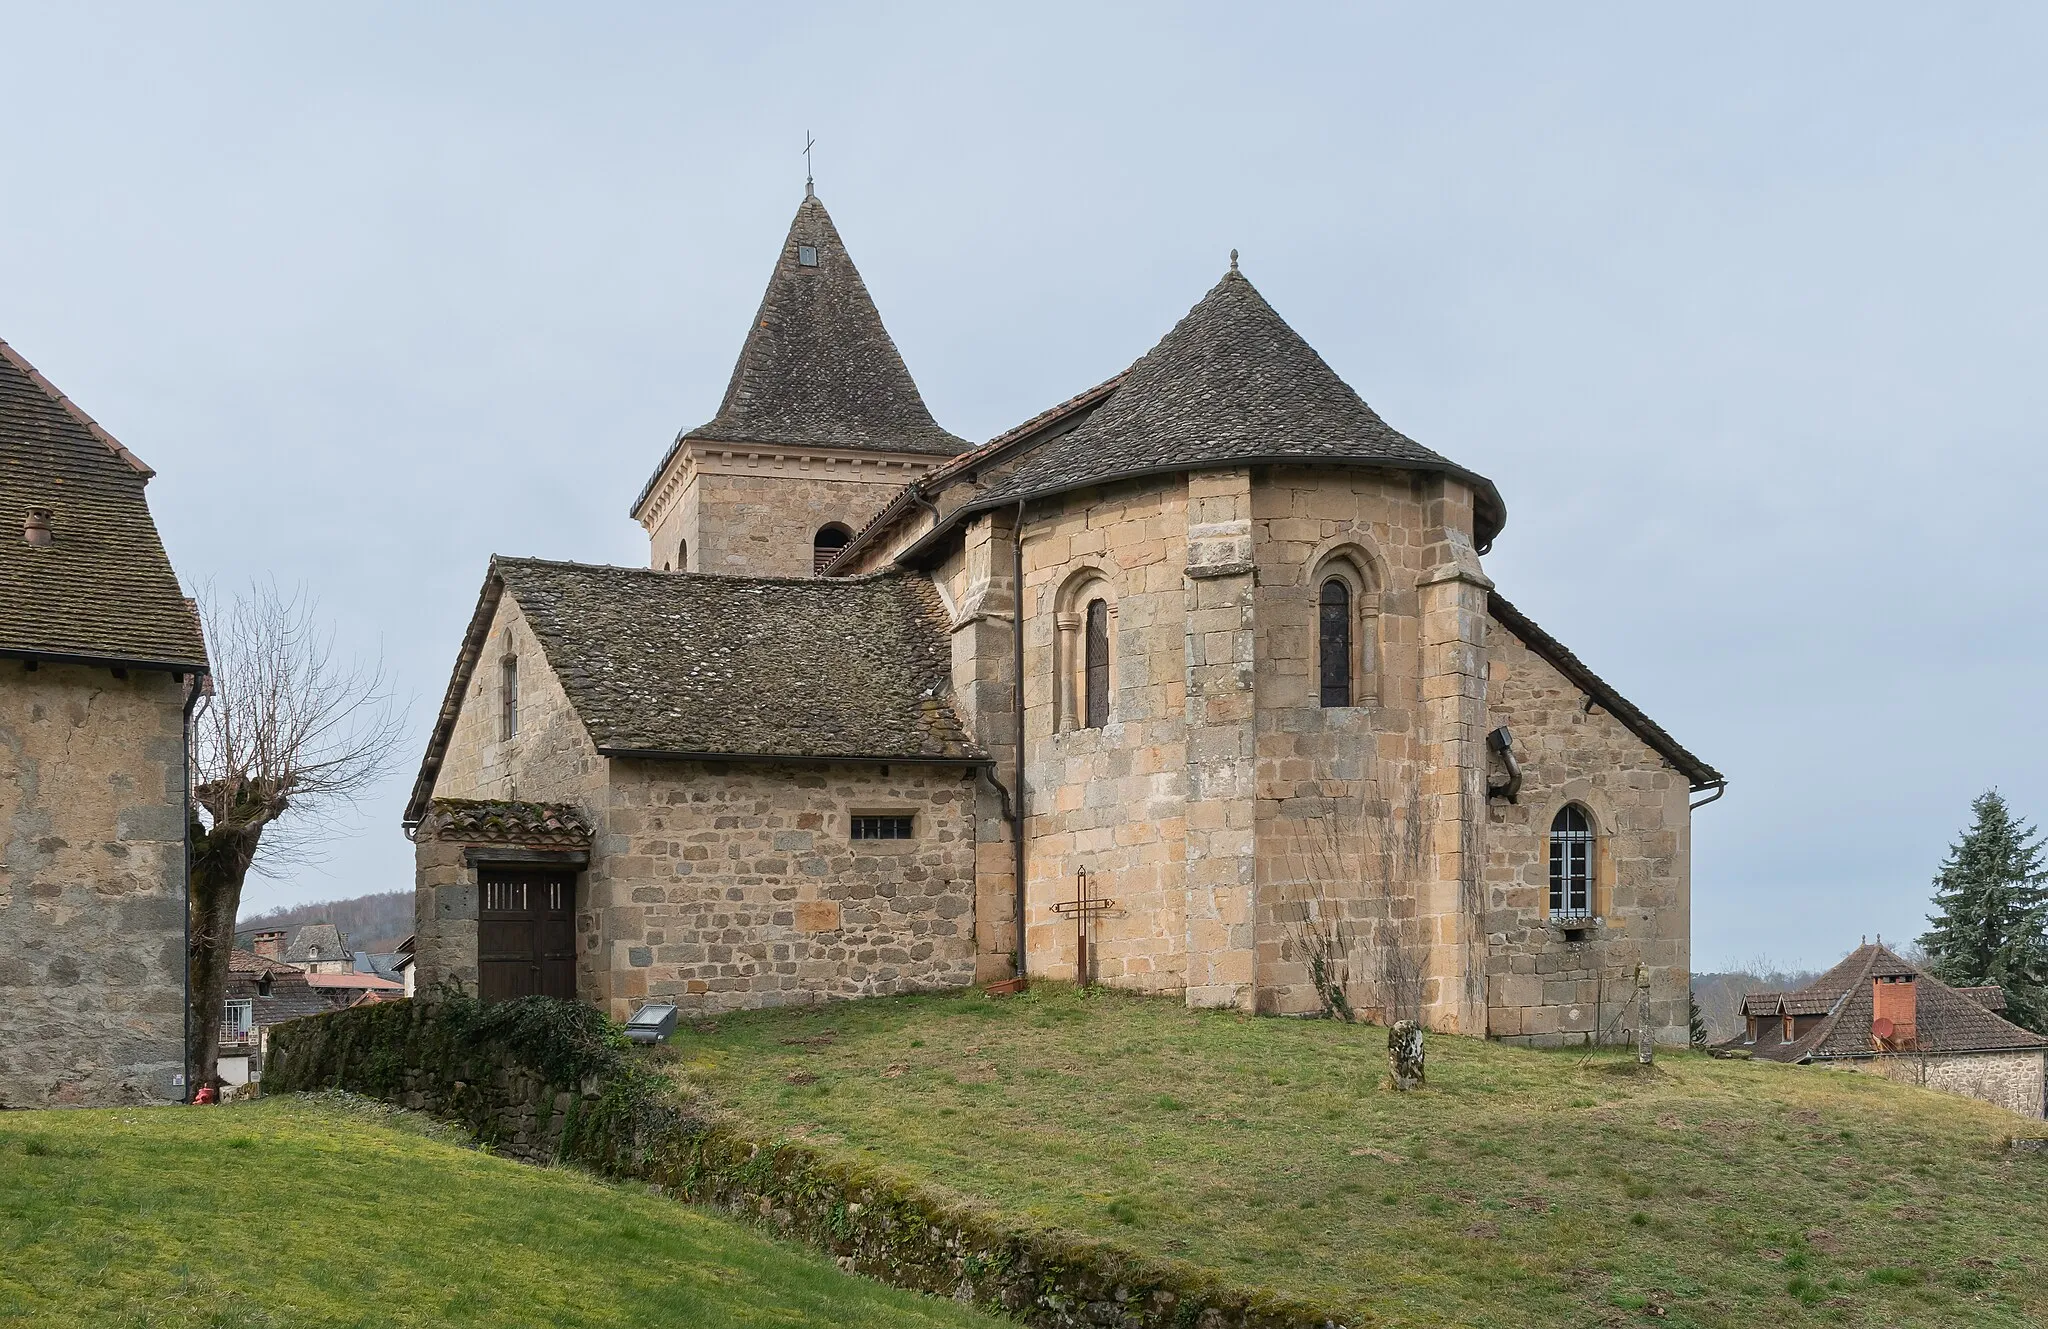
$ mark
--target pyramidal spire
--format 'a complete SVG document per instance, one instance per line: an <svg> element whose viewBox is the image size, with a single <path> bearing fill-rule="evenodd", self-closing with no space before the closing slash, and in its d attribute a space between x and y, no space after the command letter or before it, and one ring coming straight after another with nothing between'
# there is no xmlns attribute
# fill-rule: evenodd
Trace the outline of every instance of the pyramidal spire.
<svg viewBox="0 0 2048 1329"><path fill-rule="evenodd" d="M683 437L693 439L918 453L954 456L971 445L941 428L931 416L829 214L808 183L716 417Z"/></svg>

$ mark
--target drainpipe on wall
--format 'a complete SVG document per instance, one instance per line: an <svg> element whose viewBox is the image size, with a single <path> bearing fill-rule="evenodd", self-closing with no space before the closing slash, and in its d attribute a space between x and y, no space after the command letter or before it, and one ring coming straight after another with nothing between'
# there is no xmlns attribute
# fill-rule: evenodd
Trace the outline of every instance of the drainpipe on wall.
<svg viewBox="0 0 2048 1329"><path fill-rule="evenodd" d="M1020 982L1026 978L1026 867L1025 826L1026 806L1024 594L1023 584L1022 527L1025 503L1021 498L1015 508L1012 536L1013 606L1013 690L1015 819L1013 825L1014 910L1016 935L1015 976Z"/></svg>
<svg viewBox="0 0 2048 1329"><path fill-rule="evenodd" d="M193 852L191 833L192 815L192 719L202 692L201 675L194 672L188 679L188 695L182 714L183 746L183 793L181 835L184 865L181 896L184 945L182 956L183 1030L181 1053L183 1092L182 1102L190 1103L194 1091L190 1047L192 1013L190 1005L190 886Z"/></svg>

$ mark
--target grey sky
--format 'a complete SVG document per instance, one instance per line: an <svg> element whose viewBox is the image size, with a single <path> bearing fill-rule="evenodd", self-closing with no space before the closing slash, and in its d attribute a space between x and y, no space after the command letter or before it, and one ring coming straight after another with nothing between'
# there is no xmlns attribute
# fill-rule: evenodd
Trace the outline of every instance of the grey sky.
<svg viewBox="0 0 2048 1329"><path fill-rule="evenodd" d="M1695 823L1695 967L1745 959L1829 962L1864 934L1917 935L1932 872L1977 791L1996 783L2027 817L2048 817L2040 706L2044 557L2035 524L2047 379L2039 370L2048 268L2047 12L2035 7L1760 6L1686 18L1636 7L1242 6L733 6L142 7L5 5L0 114L10 133L0 200L0 333L159 471L151 504L187 585L269 574L316 590L348 650L383 653L417 703L414 747L323 870L253 887L252 906L410 885L399 809L490 552L641 563L645 545L624 512L674 432L710 417L802 187L802 133L816 132L818 185L940 423L979 440L1116 371L1147 349L1221 273L1233 245L1264 294L1396 428L1498 482L1510 521L1487 566L1506 594L1733 781Z"/></svg>

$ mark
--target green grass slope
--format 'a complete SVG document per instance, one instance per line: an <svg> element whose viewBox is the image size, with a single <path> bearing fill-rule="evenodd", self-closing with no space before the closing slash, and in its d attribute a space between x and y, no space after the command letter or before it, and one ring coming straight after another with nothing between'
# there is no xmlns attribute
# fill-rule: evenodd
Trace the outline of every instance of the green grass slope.
<svg viewBox="0 0 2048 1329"><path fill-rule="evenodd" d="M632 1188L609 1186L572 1171L539 1169L466 1149L395 1114L311 1099L278 1099L244 1107L0 1113L0 1324L29 1326L207 1326L222 1329L317 1326L873 1326L992 1327L998 1322L954 1306L846 1276L817 1255L769 1241L734 1223Z"/></svg>
<svg viewBox="0 0 2048 1329"><path fill-rule="evenodd" d="M1176 1003L1042 985L1021 998L916 997L731 1016L684 1031L669 1054L675 1074L758 1131L801 1139L1014 1219L1108 1239L1388 1325L1539 1326L1640 1322L1725 1326L1884 1325L2037 1326L2048 1322L2048 1159L2004 1148L2029 1123L1989 1106L1847 1073L1665 1053L1649 1079L1617 1056L1532 1051L1467 1039L1431 1038L1428 1090L1403 1096L1384 1089L1385 1031L1371 1027L1190 1012Z"/></svg>

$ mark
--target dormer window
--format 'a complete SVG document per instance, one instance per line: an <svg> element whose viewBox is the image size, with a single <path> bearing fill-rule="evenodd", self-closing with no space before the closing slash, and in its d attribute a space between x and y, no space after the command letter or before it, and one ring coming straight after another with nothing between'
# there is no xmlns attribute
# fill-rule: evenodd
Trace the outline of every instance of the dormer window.
<svg viewBox="0 0 2048 1329"><path fill-rule="evenodd" d="M815 246L799 245L797 253L799 265L805 267L819 267L819 257L818 250Z"/></svg>

